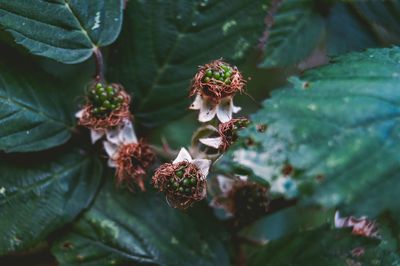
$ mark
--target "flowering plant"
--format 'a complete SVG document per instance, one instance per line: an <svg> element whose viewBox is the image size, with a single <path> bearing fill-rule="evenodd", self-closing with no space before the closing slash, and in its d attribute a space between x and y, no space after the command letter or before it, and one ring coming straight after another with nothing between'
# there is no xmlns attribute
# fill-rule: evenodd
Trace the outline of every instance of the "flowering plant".
<svg viewBox="0 0 400 266"><path fill-rule="evenodd" d="M0 0L0 265L192 265L196 266L323 265L400 265L398 229L400 222L396 197L399 186L398 174L400 56L399 5L395 0L375 1L291 0L100 0L94 1L72 0Z"/></svg>

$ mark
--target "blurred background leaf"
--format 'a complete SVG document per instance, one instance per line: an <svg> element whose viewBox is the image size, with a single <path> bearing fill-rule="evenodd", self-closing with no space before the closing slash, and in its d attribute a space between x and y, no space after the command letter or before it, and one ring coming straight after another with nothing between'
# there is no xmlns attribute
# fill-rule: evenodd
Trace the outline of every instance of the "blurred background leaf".
<svg viewBox="0 0 400 266"><path fill-rule="evenodd" d="M338 207L352 214L374 217L386 210L392 211L393 215L397 215L399 206L395 198L400 185L398 174L399 170L399 161L396 155L399 131L398 118L400 114L398 94L400 48L372 49L362 53L353 53L337 58L329 65L306 73L300 78L292 78L292 87L277 91L264 104L264 108L253 116L254 125L241 135L262 144L262 153L257 158L266 158L263 165L252 162L261 169L268 169L275 166L267 160L277 161L281 155L294 169L293 180L297 181L299 194L306 196L308 202L313 202L328 207ZM266 133L257 132L257 125L267 125ZM264 149L271 143L277 145L277 153L272 148ZM264 174L259 170L261 177L268 179L268 170ZM256 173L258 168L253 167Z"/></svg>
<svg viewBox="0 0 400 266"><path fill-rule="evenodd" d="M324 265L337 266L341 265L345 266L350 265L371 265L375 264L382 265L394 265L400 263L400 258L396 252L384 249L379 246L380 241L357 236L351 235L350 230L343 230L331 229L327 226L323 226L317 229L300 232L278 240L269 242L269 244L255 252L250 258L248 265L256 266L263 265L270 265L283 266L290 265L297 266L304 265L311 266ZM363 253L357 256L357 250Z"/></svg>

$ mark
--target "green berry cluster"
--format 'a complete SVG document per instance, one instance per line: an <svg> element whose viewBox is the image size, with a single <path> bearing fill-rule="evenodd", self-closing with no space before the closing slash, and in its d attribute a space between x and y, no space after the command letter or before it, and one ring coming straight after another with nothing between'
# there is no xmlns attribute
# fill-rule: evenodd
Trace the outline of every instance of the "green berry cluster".
<svg viewBox="0 0 400 266"><path fill-rule="evenodd" d="M92 114L98 117L103 117L109 115L111 112L120 108L124 100L124 97L118 93L118 89L111 86L104 87L102 83L97 83L95 87L89 91L89 99L91 104L93 105Z"/></svg>
<svg viewBox="0 0 400 266"><path fill-rule="evenodd" d="M182 194L189 195L194 194L192 193L196 191L197 184L197 180L196 176L189 175L185 175L185 168L183 167L175 171L175 176L178 178L171 178L167 184L167 188L171 191L173 191L178 192Z"/></svg>
<svg viewBox="0 0 400 266"><path fill-rule="evenodd" d="M207 69L204 76L203 81L207 83L213 80L217 80L222 81L227 85L229 85L231 82L231 77L233 73L233 69L230 66L223 64L220 67L220 69Z"/></svg>

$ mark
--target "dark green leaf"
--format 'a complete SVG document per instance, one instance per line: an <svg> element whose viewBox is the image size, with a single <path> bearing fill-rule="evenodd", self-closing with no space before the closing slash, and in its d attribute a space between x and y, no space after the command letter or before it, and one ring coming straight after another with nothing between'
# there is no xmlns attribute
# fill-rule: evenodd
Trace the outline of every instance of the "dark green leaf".
<svg viewBox="0 0 400 266"><path fill-rule="evenodd" d="M16 42L24 46L33 54L48 57L64 63L76 63L81 62L90 57L96 47L108 45L116 39L120 31L122 20L122 4L123 0L102 0L94 1L72 0L49 0L39 1L35 0L19 1L0 0L0 25L12 34Z"/></svg>
<svg viewBox="0 0 400 266"><path fill-rule="evenodd" d="M298 62L310 54L320 40L324 27L324 22L322 17L314 11L314 1L306 0L286 0L281 3L273 17L273 22L272 26L269 30L268 37L264 53L263 60L259 65L261 67L278 67L287 66Z"/></svg>
<svg viewBox="0 0 400 266"><path fill-rule="evenodd" d="M228 257L225 249L222 245L220 229L210 213L206 212L197 213L197 217L181 211L173 209L166 204L165 199L151 192L133 194L126 191L117 190L112 182L108 182L97 197L94 204L73 227L72 231L54 244L52 251L61 265L134 265L138 263L149 263L161 265L229 265Z"/></svg>
<svg viewBox="0 0 400 266"><path fill-rule="evenodd" d="M98 160L92 159L81 151L75 150L45 163L33 164L30 158L17 163L4 160L0 163L0 245L0 254L22 250L32 246L42 240L50 233L70 221L84 208L88 206L97 190L101 175L101 166Z"/></svg>
<svg viewBox="0 0 400 266"><path fill-rule="evenodd" d="M26 61L26 58L16 57L5 61L2 53L3 60L0 65L0 150L7 152L22 152L44 150L65 143L70 137L75 121L74 114L77 108L77 101L74 93L78 88L70 88L37 70L38 67L34 65L31 61ZM30 66L17 65L12 60L20 60ZM0 49L6 49L1 46Z"/></svg>
<svg viewBox="0 0 400 266"><path fill-rule="evenodd" d="M264 109L252 118L257 123L268 124L267 132L259 135L258 140L265 139L265 143L286 143L281 148L292 165L296 168L303 169L303 189L316 188L310 200L329 207L338 206L354 214L375 216L385 210L390 210L398 214L399 202L395 200L400 189L400 166L398 158L400 127L399 121L400 113L400 49L396 47L391 49L372 49L362 53L354 53L338 58L330 65L308 72L300 78L292 78L293 88L284 89L274 93L271 99L266 101Z"/></svg>
<svg viewBox="0 0 400 266"><path fill-rule="evenodd" d="M343 3L339 3L331 9L330 14L326 21L327 33L327 48L329 54L334 55L342 54L354 50L361 50L365 48L378 46L377 40L368 24L359 19L356 14L349 5Z"/></svg>
<svg viewBox="0 0 400 266"><path fill-rule="evenodd" d="M398 43L400 40L400 4L397 0L377 1L354 1L352 4L355 9L363 18L369 22L373 30L377 33L388 43L395 41Z"/></svg>
<svg viewBox="0 0 400 266"><path fill-rule="evenodd" d="M250 258L248 265L253 266L265 265L282 266L302 266L300 265L314 266L327 265L325 266L370 265L396 265L400 262L400 258L396 253L385 250L379 247L379 241L360 237L352 236L348 230L331 230L325 226L318 229L298 233L269 243L264 247L255 252ZM363 250L363 254L359 256L356 255L359 250Z"/></svg>
<svg viewBox="0 0 400 266"><path fill-rule="evenodd" d="M133 95L133 106L138 123L151 127L159 125L175 119L187 112L189 102L187 98L190 81L200 65L221 57L232 63L244 60L249 51L254 48L263 29L268 0L239 0L189 1L185 0L169 1L151 1L133 1L129 2L122 33L110 56L110 70L109 77L111 81L122 83Z"/></svg>

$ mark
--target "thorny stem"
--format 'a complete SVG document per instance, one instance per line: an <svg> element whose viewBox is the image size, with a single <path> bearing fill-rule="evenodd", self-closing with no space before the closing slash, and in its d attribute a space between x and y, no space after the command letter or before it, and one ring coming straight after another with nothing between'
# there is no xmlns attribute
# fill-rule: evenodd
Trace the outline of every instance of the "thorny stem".
<svg viewBox="0 0 400 266"><path fill-rule="evenodd" d="M99 47L98 47L93 50L95 56L96 68L96 75L95 77L98 82L104 83L105 80L104 75L104 62L102 53Z"/></svg>

